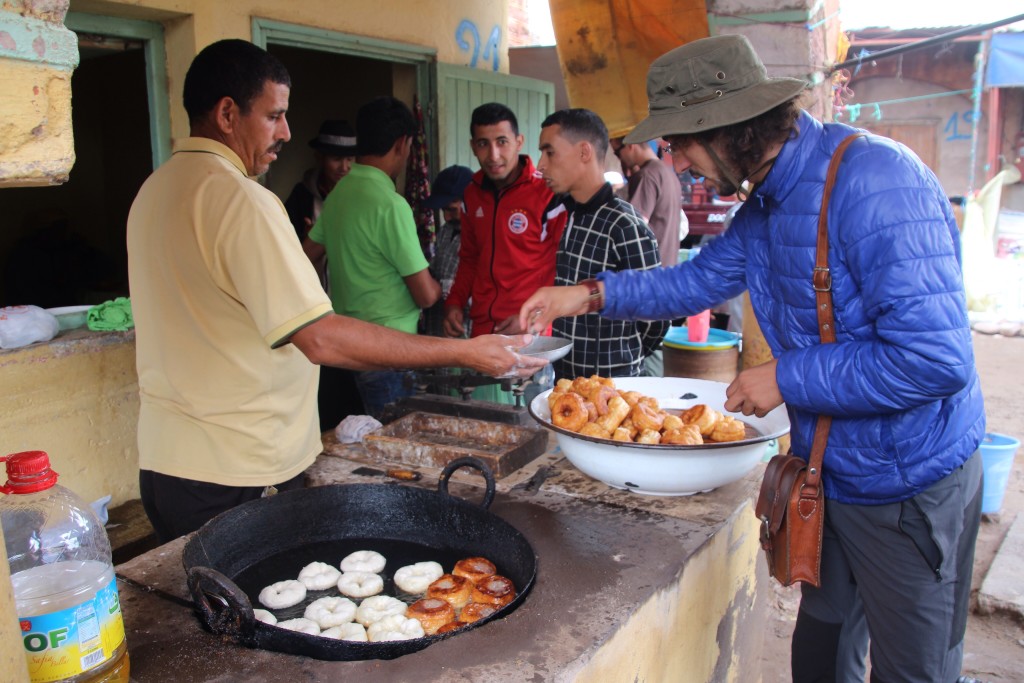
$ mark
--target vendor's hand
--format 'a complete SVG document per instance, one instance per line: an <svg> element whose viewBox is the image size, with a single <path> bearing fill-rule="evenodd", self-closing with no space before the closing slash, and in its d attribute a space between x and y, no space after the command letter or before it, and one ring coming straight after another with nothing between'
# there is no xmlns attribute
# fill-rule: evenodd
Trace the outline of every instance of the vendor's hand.
<svg viewBox="0 0 1024 683"><path fill-rule="evenodd" d="M471 349L464 362L465 366L493 377L516 377L524 379L530 377L544 367L548 363L544 359L521 355L515 352L533 340L532 334L511 336L490 334L479 336L465 342Z"/></svg>
<svg viewBox="0 0 1024 683"><path fill-rule="evenodd" d="M510 316L496 325L493 331L496 334L522 334L527 332L526 328L521 327L518 314L514 316Z"/></svg>
<svg viewBox="0 0 1024 683"><path fill-rule="evenodd" d="M544 287L537 290L522 306L519 315L519 322L522 329L529 333L538 333L544 330L557 318L567 316L573 316L587 313L587 300L590 293L587 287L580 285L573 286Z"/></svg>
<svg viewBox="0 0 1024 683"><path fill-rule="evenodd" d="M446 309L446 313L442 325L444 333L449 337L460 338L465 335L464 318L463 310L458 307L451 307Z"/></svg>
<svg viewBox="0 0 1024 683"><path fill-rule="evenodd" d="M783 398L778 387L776 376L777 359L742 371L726 389L727 400L724 407L731 412L739 412L748 416L752 414L762 418L769 412L783 403Z"/></svg>

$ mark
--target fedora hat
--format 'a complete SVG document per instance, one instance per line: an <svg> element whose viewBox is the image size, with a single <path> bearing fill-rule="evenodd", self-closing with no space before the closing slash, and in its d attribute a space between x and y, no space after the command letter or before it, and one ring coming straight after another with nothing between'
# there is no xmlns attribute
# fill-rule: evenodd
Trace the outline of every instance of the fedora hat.
<svg viewBox="0 0 1024 683"><path fill-rule="evenodd" d="M768 78L765 67L743 35L722 35L694 41L672 50L655 60L648 71L647 86L650 114L625 137L624 143L632 144L670 135L693 134L749 120L798 95L807 85L804 81L791 78Z"/></svg>
<svg viewBox="0 0 1024 683"><path fill-rule="evenodd" d="M308 142L309 146L322 153L337 156L356 156L357 144L356 132L346 120L326 120L321 125L317 136Z"/></svg>

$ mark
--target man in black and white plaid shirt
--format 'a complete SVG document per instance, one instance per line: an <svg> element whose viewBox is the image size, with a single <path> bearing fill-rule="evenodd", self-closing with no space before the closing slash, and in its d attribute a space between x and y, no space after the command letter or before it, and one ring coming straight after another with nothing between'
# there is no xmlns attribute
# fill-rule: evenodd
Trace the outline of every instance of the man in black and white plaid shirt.
<svg viewBox="0 0 1024 683"><path fill-rule="evenodd" d="M658 243L648 225L629 203L614 195L611 186L604 180L604 164L608 146L608 132L600 117L587 109L569 109L556 112L543 121L540 139L541 158L537 166L550 188L557 193L568 193L564 203L570 215L557 254L555 285L574 285L595 277L601 271L644 270L660 266ZM592 314L556 319L553 325L553 335L573 340L573 350L555 365L556 378L572 378L596 374L606 377L639 376L644 357L657 349L669 327L669 321L614 321Z"/></svg>

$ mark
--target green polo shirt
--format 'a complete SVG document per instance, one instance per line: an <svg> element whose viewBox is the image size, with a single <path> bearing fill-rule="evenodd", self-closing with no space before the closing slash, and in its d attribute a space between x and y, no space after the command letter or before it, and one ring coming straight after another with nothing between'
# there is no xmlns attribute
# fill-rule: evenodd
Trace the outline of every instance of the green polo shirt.
<svg viewBox="0 0 1024 683"><path fill-rule="evenodd" d="M321 214L309 234L310 239L324 246L327 253L332 302L335 312L409 333L416 333L420 311L403 279L429 267L420 247L412 211L405 199L398 194L390 177L378 168L355 163L348 175L341 179L326 199Z"/></svg>

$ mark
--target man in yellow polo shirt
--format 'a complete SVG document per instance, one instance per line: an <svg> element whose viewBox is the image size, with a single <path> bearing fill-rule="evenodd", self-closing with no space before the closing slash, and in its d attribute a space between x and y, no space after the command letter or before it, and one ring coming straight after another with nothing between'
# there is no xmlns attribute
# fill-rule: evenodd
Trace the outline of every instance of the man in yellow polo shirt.
<svg viewBox="0 0 1024 683"><path fill-rule="evenodd" d="M296 239L280 199L252 179L266 172L290 134L286 118L291 79L280 61L247 41L225 40L208 46L196 56L185 78L184 100L193 136L179 143L172 158L152 174L140 190L128 218L129 274L136 326L137 360L141 401L138 437L142 502L162 542L193 531L220 512L262 495L267 487L296 488L303 486L303 472L321 451L316 404L317 364L364 369L461 365L494 375L511 372L528 377L544 363L514 353L528 338L495 336L465 341L418 337L331 313L331 304Z"/></svg>

